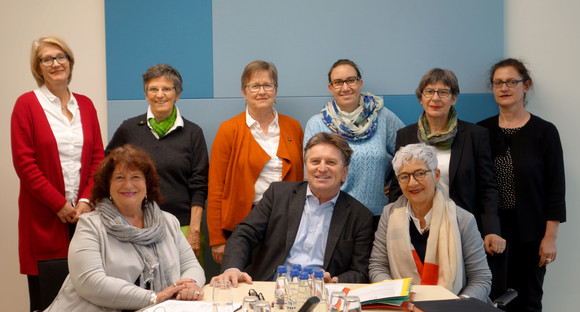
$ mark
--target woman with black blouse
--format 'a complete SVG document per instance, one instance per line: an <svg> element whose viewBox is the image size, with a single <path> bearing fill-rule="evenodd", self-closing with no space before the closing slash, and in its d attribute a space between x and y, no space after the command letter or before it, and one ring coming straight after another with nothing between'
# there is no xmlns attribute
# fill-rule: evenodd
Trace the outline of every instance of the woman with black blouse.
<svg viewBox="0 0 580 312"><path fill-rule="evenodd" d="M508 306L508 311L542 311L542 287L547 265L553 263L557 256L556 242L559 224L566 220L565 197L565 180L562 147L557 129L553 124L529 113L526 109L526 94L532 86L532 80L527 69L521 61L514 59L506 59L494 65L490 72L490 81L500 113L479 123L489 130L494 164L499 191L499 211L502 235L508 242L508 254L507 287L518 290L518 298Z"/></svg>

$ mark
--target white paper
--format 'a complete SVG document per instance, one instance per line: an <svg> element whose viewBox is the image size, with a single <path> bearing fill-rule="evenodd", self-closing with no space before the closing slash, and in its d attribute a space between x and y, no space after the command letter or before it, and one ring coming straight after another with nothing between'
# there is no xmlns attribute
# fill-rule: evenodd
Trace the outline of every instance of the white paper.
<svg viewBox="0 0 580 312"><path fill-rule="evenodd" d="M143 310L142 312L189 312L193 311L200 312L212 312L212 303L210 302L191 301L173 300L168 300L161 303ZM241 303L234 303L232 310L234 310L241 307Z"/></svg>
<svg viewBox="0 0 580 312"><path fill-rule="evenodd" d="M400 279L398 280L393 280L372 284L359 288L350 290L349 295L354 296L358 296L361 302L393 297L400 297L403 285L404 280Z"/></svg>

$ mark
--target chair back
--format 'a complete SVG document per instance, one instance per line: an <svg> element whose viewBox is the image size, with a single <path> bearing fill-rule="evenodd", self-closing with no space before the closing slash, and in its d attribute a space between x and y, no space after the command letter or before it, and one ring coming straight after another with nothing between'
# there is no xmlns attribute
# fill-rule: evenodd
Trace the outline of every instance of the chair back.
<svg viewBox="0 0 580 312"><path fill-rule="evenodd" d="M42 310L46 309L56 297L63 283L69 272L68 269L68 260L64 258L57 259L43 260L38 261L40 294Z"/></svg>

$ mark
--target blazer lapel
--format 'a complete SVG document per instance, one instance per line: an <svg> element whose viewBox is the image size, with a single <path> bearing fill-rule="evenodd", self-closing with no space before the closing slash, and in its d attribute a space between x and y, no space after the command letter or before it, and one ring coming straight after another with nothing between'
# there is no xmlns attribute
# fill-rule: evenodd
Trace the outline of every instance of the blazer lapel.
<svg viewBox="0 0 580 312"><path fill-rule="evenodd" d="M287 230L285 250L285 254L288 255L294 243L301 220L304 208L306 197L306 190L308 183L306 182L301 183L293 190L289 200L288 211L288 225Z"/></svg>
<svg viewBox="0 0 580 312"><path fill-rule="evenodd" d="M451 149L451 153L449 167L449 188L451 189L456 174L460 163L464 138L464 135L461 134L464 130L463 124L458 120L457 123L458 130L456 135L453 141Z"/></svg>
<svg viewBox="0 0 580 312"><path fill-rule="evenodd" d="M325 251L323 268L326 270L331 259L332 255L341 236L341 233L348 218L350 214L350 210L346 201L345 197L344 192L341 191L336 203L334 209L331 220Z"/></svg>

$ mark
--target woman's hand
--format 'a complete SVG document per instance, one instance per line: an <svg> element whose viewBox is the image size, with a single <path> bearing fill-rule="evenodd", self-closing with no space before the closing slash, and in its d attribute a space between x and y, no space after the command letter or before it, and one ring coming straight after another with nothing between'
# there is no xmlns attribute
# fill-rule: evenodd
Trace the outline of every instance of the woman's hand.
<svg viewBox="0 0 580 312"><path fill-rule="evenodd" d="M76 209L71 205L72 204L68 202L58 211L57 215L61 221L61 222L65 223L70 222L75 222L77 221L72 221L75 219L76 215Z"/></svg>
<svg viewBox="0 0 580 312"><path fill-rule="evenodd" d="M188 288L191 288L191 296L196 295L196 290L199 291L199 295L195 296L198 298L201 298L202 294L201 288L194 283L196 282L192 279L180 279L180 280L169 286L165 289L157 293L157 302L155 303L160 303L170 299L175 298L179 300L195 300L193 299L179 299L184 297L189 296L189 292ZM192 285L194 285L198 288L194 289ZM181 293L185 290L185 293Z"/></svg>
<svg viewBox="0 0 580 312"><path fill-rule="evenodd" d="M506 247L506 240L499 236L495 234L489 234L484 237L484 247L487 253L491 255L498 254L500 254L504 252Z"/></svg>
<svg viewBox="0 0 580 312"><path fill-rule="evenodd" d="M221 244L219 245L215 245L211 247L212 249L212 254L213 258L216 263L220 264L222 263L222 259L224 252L225 248L225 244Z"/></svg>
<svg viewBox="0 0 580 312"><path fill-rule="evenodd" d="M203 291L201 287L196 284L193 281L180 284L181 280L175 283L178 285L185 285L186 287L178 292L176 298L178 300L184 300L188 301L201 300L203 297Z"/></svg>
<svg viewBox="0 0 580 312"><path fill-rule="evenodd" d="M76 207L75 208L76 212L75 216L72 221L73 222L78 222L78 219L81 214L86 213L91 211L91 208L89 204L85 202L79 201Z"/></svg>
<svg viewBox="0 0 580 312"><path fill-rule="evenodd" d="M556 247L557 234L560 222L558 221L547 221L545 234L541 242L539 250L540 261L539 262L539 267L550 264L555 261L557 256L557 245Z"/></svg>

